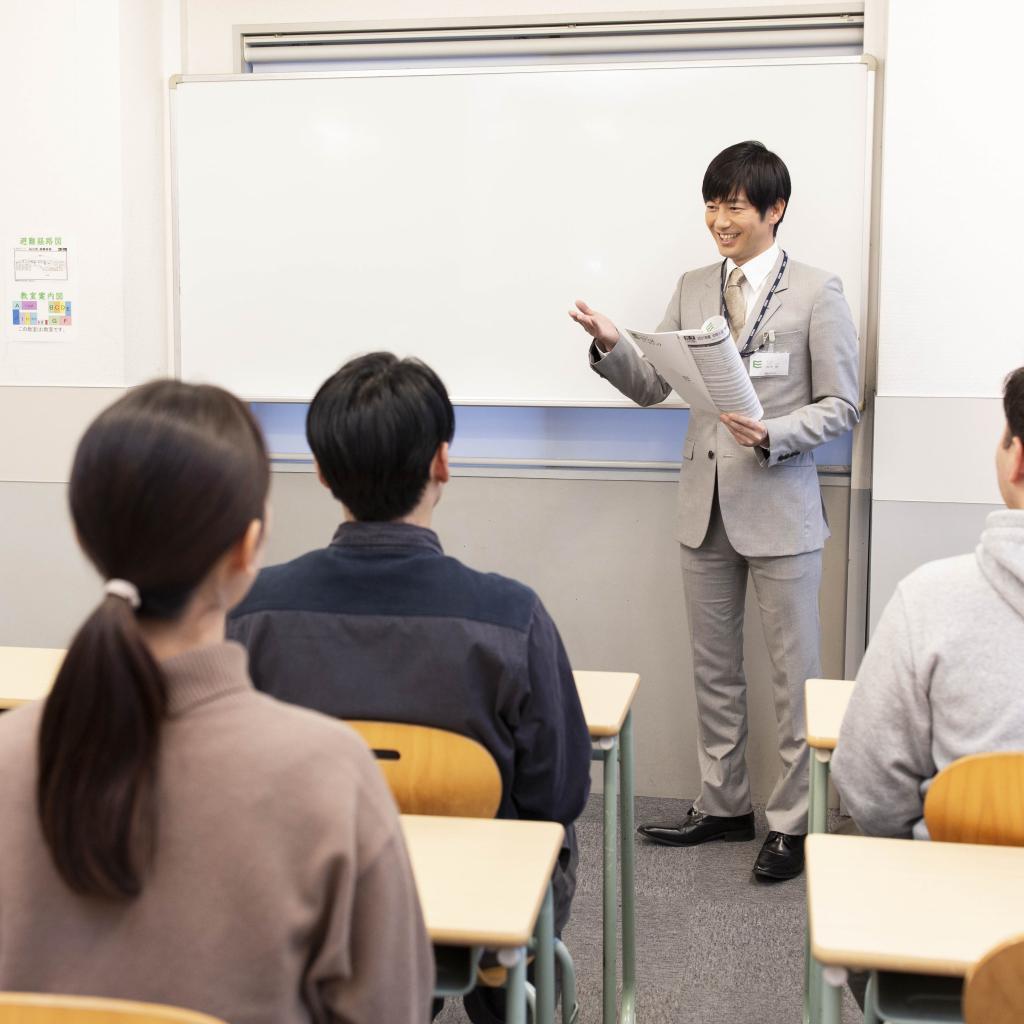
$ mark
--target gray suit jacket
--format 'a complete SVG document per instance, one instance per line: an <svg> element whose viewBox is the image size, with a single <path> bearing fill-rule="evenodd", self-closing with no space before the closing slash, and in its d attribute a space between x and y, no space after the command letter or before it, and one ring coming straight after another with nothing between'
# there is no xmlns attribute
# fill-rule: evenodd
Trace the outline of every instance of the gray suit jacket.
<svg viewBox="0 0 1024 1024"><path fill-rule="evenodd" d="M838 277L790 260L758 332L774 331L776 352L789 352L789 375L752 379L765 413L764 422L769 432L769 450L740 446L715 415L692 409L682 453L677 537L687 547L700 547L708 528L716 477L723 520L733 548L747 557L793 555L821 548L829 535L812 452L816 447L850 430L859 420L858 359L857 333ZM591 346L591 367L640 406L649 406L665 400L672 388L624 336L608 355ZM720 262L682 274L658 331L673 331L696 326L720 312ZM778 271L778 263L767 277L772 282Z"/></svg>

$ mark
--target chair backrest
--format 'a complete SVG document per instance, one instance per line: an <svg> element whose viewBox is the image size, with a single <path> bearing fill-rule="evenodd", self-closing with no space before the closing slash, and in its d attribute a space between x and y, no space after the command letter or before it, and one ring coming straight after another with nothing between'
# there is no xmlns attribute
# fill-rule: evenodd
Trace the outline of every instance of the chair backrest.
<svg viewBox="0 0 1024 1024"><path fill-rule="evenodd" d="M59 995L19 993L0 993L0 1024L226 1024L222 1020L201 1013L168 1006L113 999Z"/></svg>
<svg viewBox="0 0 1024 1024"><path fill-rule="evenodd" d="M941 771L935 778L926 796L924 808L926 824L931 838L938 841L999 845L1024 846L1024 751L971 755L957 760Z"/></svg>
<svg viewBox="0 0 1024 1024"><path fill-rule="evenodd" d="M499 769L491 753L477 741L446 730L419 725L363 720L346 720L360 734L373 751L402 813L487 818L495 817L501 800L502 784Z"/></svg>
<svg viewBox="0 0 1024 1024"><path fill-rule="evenodd" d="M1024 1019L1024 934L997 946L972 967L967 976L963 998L963 1013L965 1024L1020 1024Z"/></svg>

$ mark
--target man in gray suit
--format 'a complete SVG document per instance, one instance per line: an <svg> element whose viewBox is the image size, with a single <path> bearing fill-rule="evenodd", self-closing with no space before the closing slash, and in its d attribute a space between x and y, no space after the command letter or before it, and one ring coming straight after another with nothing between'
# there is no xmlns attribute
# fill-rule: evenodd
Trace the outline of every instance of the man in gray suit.
<svg viewBox="0 0 1024 1024"><path fill-rule="evenodd" d="M791 260L775 242L791 193L789 173L781 159L757 142L742 142L723 151L709 165L703 183L706 223L724 261L682 274L658 331L698 327L711 316L725 314L764 410L764 420L691 410L680 475L678 528L699 722L701 790L685 821L642 825L639 832L652 841L686 847L711 840L742 841L755 838L745 755L747 735L746 683L743 671L743 615L748 573L753 582L770 656L782 770L767 805L769 832L754 864L754 876L767 881L793 878L802 871L807 814L808 756L804 730L804 681L820 674L819 592L823 543L829 537L812 449L849 431L859 420L857 333L837 276ZM570 315L593 337L589 356L592 368L640 406L661 403L672 389L608 318L579 301Z"/></svg>

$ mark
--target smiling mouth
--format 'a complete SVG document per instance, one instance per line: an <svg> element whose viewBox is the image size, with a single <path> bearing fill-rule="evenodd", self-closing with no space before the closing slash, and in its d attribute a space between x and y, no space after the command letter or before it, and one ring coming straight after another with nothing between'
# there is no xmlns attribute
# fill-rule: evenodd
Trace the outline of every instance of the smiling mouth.
<svg viewBox="0 0 1024 1024"><path fill-rule="evenodd" d="M720 242L724 244L729 244L735 241L739 237L738 233L729 234L717 233L717 236Z"/></svg>

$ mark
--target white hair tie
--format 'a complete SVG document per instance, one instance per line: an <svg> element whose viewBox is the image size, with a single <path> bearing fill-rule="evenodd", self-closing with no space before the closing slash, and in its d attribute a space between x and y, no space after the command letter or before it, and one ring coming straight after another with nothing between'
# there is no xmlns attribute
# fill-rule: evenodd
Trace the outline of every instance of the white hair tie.
<svg viewBox="0 0 1024 1024"><path fill-rule="evenodd" d="M140 594L136 586L130 582L122 579L113 578L107 581L104 586L104 594L118 597L128 602L133 609L139 608L141 604Z"/></svg>

